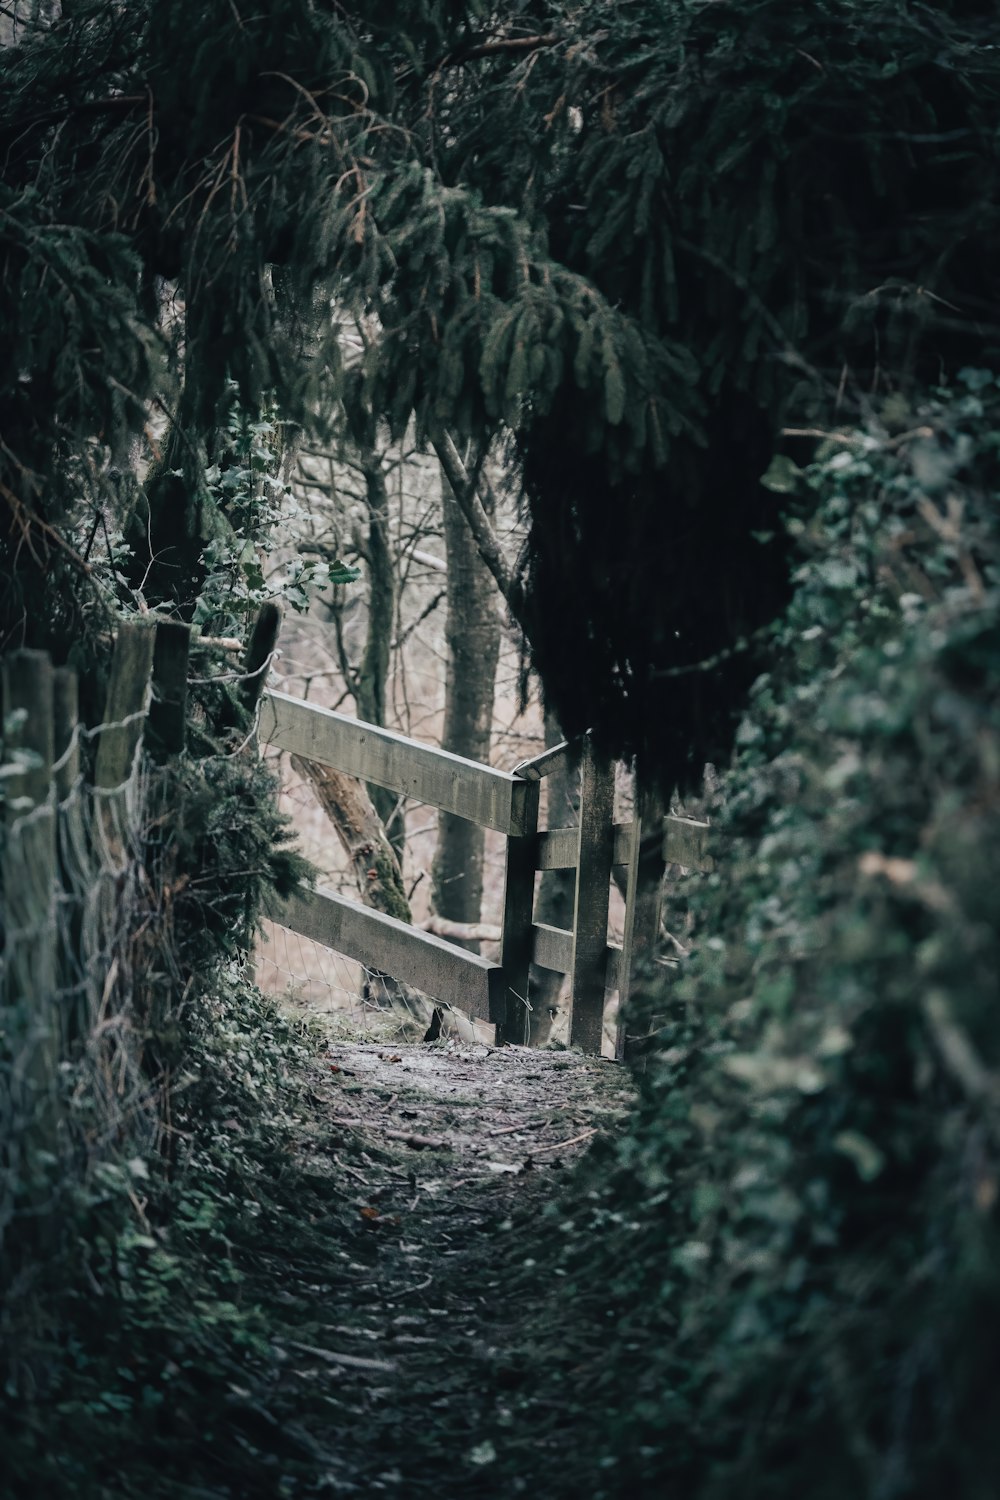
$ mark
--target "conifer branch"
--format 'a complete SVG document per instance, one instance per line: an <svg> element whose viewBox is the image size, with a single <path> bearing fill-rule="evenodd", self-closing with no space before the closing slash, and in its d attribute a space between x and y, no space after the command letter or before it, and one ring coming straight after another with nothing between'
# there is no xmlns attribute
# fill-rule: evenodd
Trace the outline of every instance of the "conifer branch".
<svg viewBox="0 0 1000 1500"><path fill-rule="evenodd" d="M99 99L70 102L63 107L51 110L28 119L25 127L36 128L63 121L71 116L121 112L129 112L141 106L148 105L149 93L136 95L118 94Z"/></svg>

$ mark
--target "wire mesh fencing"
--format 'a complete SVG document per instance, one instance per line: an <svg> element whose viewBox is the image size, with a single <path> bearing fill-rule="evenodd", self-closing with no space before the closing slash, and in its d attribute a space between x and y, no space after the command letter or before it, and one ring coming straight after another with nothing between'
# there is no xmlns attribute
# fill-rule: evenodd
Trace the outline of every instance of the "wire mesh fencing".
<svg viewBox="0 0 1000 1500"><path fill-rule="evenodd" d="M94 787L79 770L86 742L124 724L85 730L76 724L60 757L46 766L36 750L8 750L3 769L6 792L0 836L3 942L0 958L0 1251L17 1215L41 1225L53 1207L61 1179L58 1163L72 1156L78 1170L127 1138L133 1151L156 1148L162 1117L159 1089L143 1066L144 1017L137 982L154 923L141 840L148 802L148 780L139 756L134 758L127 779L111 787Z"/></svg>

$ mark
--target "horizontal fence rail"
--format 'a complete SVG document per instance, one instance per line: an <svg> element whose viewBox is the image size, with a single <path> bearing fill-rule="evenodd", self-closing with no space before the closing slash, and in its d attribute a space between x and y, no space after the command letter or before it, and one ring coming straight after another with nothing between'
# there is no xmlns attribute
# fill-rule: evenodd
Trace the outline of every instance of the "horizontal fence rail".
<svg viewBox="0 0 1000 1500"><path fill-rule="evenodd" d="M541 923L534 923L532 929L533 942L532 959L539 966L565 975L572 974L573 956L573 931ZM618 944L608 943L606 950L605 989L612 990L619 988L621 977L622 949Z"/></svg>
<svg viewBox="0 0 1000 1500"><path fill-rule="evenodd" d="M698 872L709 872L715 869L715 862L708 852L708 842L711 831L711 824L671 815L663 818L663 836L662 857L665 864L673 863ZM537 868L542 871L572 869L577 867L579 830L573 827L545 831L538 834ZM615 866L627 866L630 860L633 831L633 823L614 824L613 862Z"/></svg>
<svg viewBox="0 0 1000 1500"><path fill-rule="evenodd" d="M478 1019L493 1021L503 1042L527 1043L530 1034L529 963L570 976L571 1043L600 1054L608 995L616 990L624 1002L641 963L653 959L658 930L660 878L668 864L703 873L714 870L709 823L664 813L652 791L639 792L634 821L613 823L614 772L585 737L581 758L580 823L576 827L537 830L540 783L572 750L561 743L507 773L277 691L263 692L258 737L266 744L457 815L507 836L500 963L493 963L446 940L325 889L295 897L270 913L280 925ZM536 872L576 870L573 928L563 929L532 921ZM625 871L626 907L624 945L608 943L608 903L613 870L617 883ZM623 1036L619 1023L617 1045L620 1056Z"/></svg>
<svg viewBox="0 0 1000 1500"><path fill-rule="evenodd" d="M488 767L331 710L324 709L274 690L263 694L258 737L274 747L327 766L508 835L522 836L527 832L528 784L522 777Z"/></svg>
<svg viewBox="0 0 1000 1500"><path fill-rule="evenodd" d="M503 993L503 972L500 966L425 932L321 887L313 892L292 898L272 908L269 915L276 923L358 962L371 970L383 972L436 1000L457 1007L477 1019L486 1020L499 1007Z"/></svg>

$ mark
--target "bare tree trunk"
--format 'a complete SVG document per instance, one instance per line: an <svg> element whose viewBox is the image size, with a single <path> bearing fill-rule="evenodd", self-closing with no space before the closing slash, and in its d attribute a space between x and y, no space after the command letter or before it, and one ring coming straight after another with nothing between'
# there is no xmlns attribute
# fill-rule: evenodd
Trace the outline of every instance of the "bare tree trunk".
<svg viewBox="0 0 1000 1500"><path fill-rule="evenodd" d="M395 616L397 581L389 534L389 500L384 471L377 453L366 449L361 456L369 513L369 527L366 552L369 570L369 607L365 648L354 691L358 717L381 727L386 723L386 693ZM401 864L405 845L405 822L399 813L397 795L380 787L369 786L370 796Z"/></svg>
<svg viewBox="0 0 1000 1500"><path fill-rule="evenodd" d="M447 480L442 475L442 505L447 564L447 615L446 634L448 653L443 748L478 762L488 762L501 627L496 586ZM483 887L484 831L479 826L444 811L438 816L438 838L432 871L434 907L438 915L453 922L475 924L480 921ZM463 945L478 953L479 941L466 940Z"/></svg>
<svg viewBox="0 0 1000 1500"><path fill-rule="evenodd" d="M565 976L533 964L529 974L530 1028L530 1045L539 1045L548 1039L557 1010ZM542 877L535 918L541 923L564 929L572 929L574 912L575 874L573 870L546 871ZM579 772L564 758L546 779L547 795L547 825L550 829L576 826L579 818ZM564 735L554 714L547 706L544 713L544 734L546 748L562 743Z"/></svg>

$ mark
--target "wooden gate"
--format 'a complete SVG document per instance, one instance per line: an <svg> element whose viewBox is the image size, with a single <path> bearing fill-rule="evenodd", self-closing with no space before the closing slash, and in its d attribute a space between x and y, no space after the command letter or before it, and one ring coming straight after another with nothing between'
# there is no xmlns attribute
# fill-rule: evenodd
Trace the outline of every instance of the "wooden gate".
<svg viewBox="0 0 1000 1500"><path fill-rule="evenodd" d="M598 757L588 736L581 748L581 801L578 827L539 830L540 783L571 750L563 744L504 772L276 691L263 693L258 733L262 742L467 819L506 836L506 863L499 963L495 963L327 889L296 897L270 914L277 923L495 1026L498 1041L525 1045L529 1036L528 972L531 963L571 976L570 1044L599 1055L609 992L627 997L639 966L653 953L659 918L659 888L666 861L701 870L711 868L706 842L709 825L663 814L650 795L639 795L633 821L613 822L614 766ZM576 869L574 928L565 931L533 921L535 873L555 869ZM625 870L625 929L622 947L607 943L610 893L615 865Z"/></svg>

